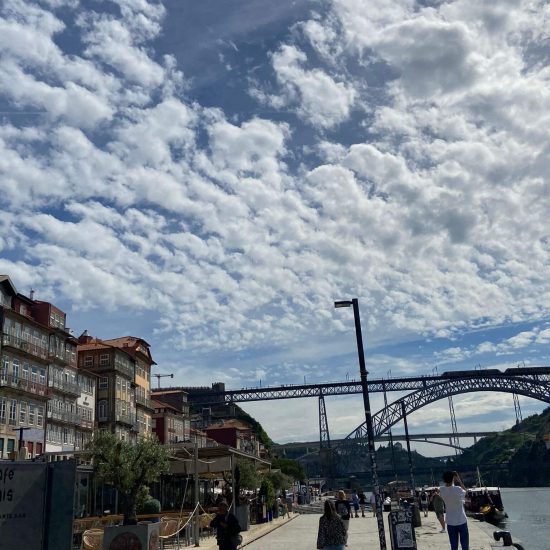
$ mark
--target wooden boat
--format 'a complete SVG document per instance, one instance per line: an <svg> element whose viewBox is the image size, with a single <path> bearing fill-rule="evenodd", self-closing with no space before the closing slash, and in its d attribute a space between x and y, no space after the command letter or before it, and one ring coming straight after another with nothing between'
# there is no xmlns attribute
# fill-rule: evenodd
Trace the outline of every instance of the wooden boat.
<svg viewBox="0 0 550 550"><path fill-rule="evenodd" d="M504 510L500 490L498 487L476 487L467 489L465 500L465 509L466 513L478 519L483 520L496 525L502 522L507 516Z"/></svg>

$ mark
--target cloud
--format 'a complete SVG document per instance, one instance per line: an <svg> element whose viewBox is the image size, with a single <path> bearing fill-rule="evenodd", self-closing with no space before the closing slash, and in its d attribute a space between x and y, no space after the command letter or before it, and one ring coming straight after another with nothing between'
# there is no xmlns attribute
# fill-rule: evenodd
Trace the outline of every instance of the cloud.
<svg viewBox="0 0 550 550"><path fill-rule="evenodd" d="M278 82L283 90L283 95L266 98L275 107L297 105L297 114L308 123L321 128L330 128L348 119L356 97L356 92L352 85L336 80L321 69L308 70L302 67L307 63L307 55L293 45L283 45L272 57L273 68Z"/></svg>

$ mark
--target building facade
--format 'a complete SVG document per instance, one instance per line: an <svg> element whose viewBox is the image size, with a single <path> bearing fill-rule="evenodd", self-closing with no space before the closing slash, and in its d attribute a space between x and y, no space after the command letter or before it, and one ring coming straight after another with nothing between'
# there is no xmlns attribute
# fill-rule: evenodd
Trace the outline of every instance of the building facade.
<svg viewBox="0 0 550 550"><path fill-rule="evenodd" d="M149 345L141 338L129 337L107 340L102 340L89 336L86 332L78 338L78 363L81 368L89 371L97 376L96 415L98 427L113 432L120 440L131 441L139 437L150 437L152 433L153 416L154 410L151 400L150 389L151 367L154 363L149 350Z"/></svg>
<svg viewBox="0 0 550 550"><path fill-rule="evenodd" d="M187 400L187 393L179 389L158 389L152 391L153 402L155 407L154 420L154 426L153 430L161 443L171 443L189 442L191 439L190 430L191 432L189 404Z"/></svg>
<svg viewBox="0 0 550 550"><path fill-rule="evenodd" d="M8 276L0 276L1 325L2 331L0 377L0 458L5 458L13 451L18 450L20 441L31 457L47 452L62 452L80 450L91 437L93 430L95 402L94 378L88 373L77 370L76 341L67 328L65 313L50 303L19 295ZM83 390L87 394L82 398Z"/></svg>

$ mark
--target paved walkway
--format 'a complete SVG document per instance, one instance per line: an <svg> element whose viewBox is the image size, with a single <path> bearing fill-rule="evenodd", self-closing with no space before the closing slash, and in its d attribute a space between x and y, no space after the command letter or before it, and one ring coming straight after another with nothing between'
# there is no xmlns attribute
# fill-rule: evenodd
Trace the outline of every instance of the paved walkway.
<svg viewBox="0 0 550 550"><path fill-rule="evenodd" d="M283 549L302 550L314 550L316 546L317 531L319 516L313 514L301 515L262 537L247 543L247 533L244 538L247 550L279 550ZM347 550L364 550L368 548L375 550L379 547L377 527L375 518L367 517L365 518L355 518L350 521L349 537ZM436 521L435 515L431 512L428 518L422 517L423 526L415 530L417 539L418 550L449 550L449 543L447 534L438 532L439 525ZM470 550L491 550L491 539L488 533L479 527L479 523L473 520L469 520L470 542ZM387 538L387 547L391 548L388 528L386 528ZM265 524L264 530L268 528L269 524ZM387 522L387 514L383 515Z"/></svg>

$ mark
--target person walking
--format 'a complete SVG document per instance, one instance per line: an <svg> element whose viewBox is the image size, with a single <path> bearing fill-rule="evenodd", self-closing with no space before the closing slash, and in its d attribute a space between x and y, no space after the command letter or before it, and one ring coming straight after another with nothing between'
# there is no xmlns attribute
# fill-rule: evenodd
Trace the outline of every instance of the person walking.
<svg viewBox="0 0 550 550"><path fill-rule="evenodd" d="M458 550L459 541L462 550L469 550L469 534L467 520L464 509L464 499L466 490L457 472L452 472L448 471L443 473L443 480L445 485L440 488L440 493L445 503L447 530L450 542L451 550Z"/></svg>
<svg viewBox="0 0 550 550"><path fill-rule="evenodd" d="M437 518L441 525L441 531L439 531L443 533L446 531L445 526L445 504L443 498L441 497L440 490L436 488L432 496L431 500L433 508Z"/></svg>
<svg viewBox="0 0 550 550"><path fill-rule="evenodd" d="M217 545L219 546L219 550L236 550L242 541L242 537L238 534L241 532L241 527L235 515L230 512L227 501L223 500L218 503L218 511L216 515L210 523L210 527L216 530Z"/></svg>
<svg viewBox="0 0 550 550"><path fill-rule="evenodd" d="M421 509L422 509L424 513L424 517L427 517L428 515L429 502L429 498L428 494L425 489L426 488L423 488L420 494L420 499Z"/></svg>
<svg viewBox="0 0 550 550"><path fill-rule="evenodd" d="M355 516L357 518L359 517L358 513L359 509L359 498L356 490L353 490L352 497L352 504Z"/></svg>
<svg viewBox="0 0 550 550"><path fill-rule="evenodd" d="M373 513L373 517L377 516L376 515L376 496L374 492L373 492L370 497L370 501L371 507Z"/></svg>
<svg viewBox="0 0 550 550"><path fill-rule="evenodd" d="M324 512L319 521L317 541L317 550L343 550L347 544L347 532L343 521L336 511L335 505L332 500L325 500L324 507Z"/></svg>
<svg viewBox="0 0 550 550"><path fill-rule="evenodd" d="M344 491L340 490L338 493L338 499L335 504L335 508L337 513L342 520L345 528L346 536L346 546L347 544L347 537L349 526L349 522L351 515L351 507L349 502Z"/></svg>
<svg viewBox="0 0 550 550"><path fill-rule="evenodd" d="M366 497L363 491L361 490L359 493L358 498L359 496L359 501L362 517L366 517L365 516Z"/></svg>

